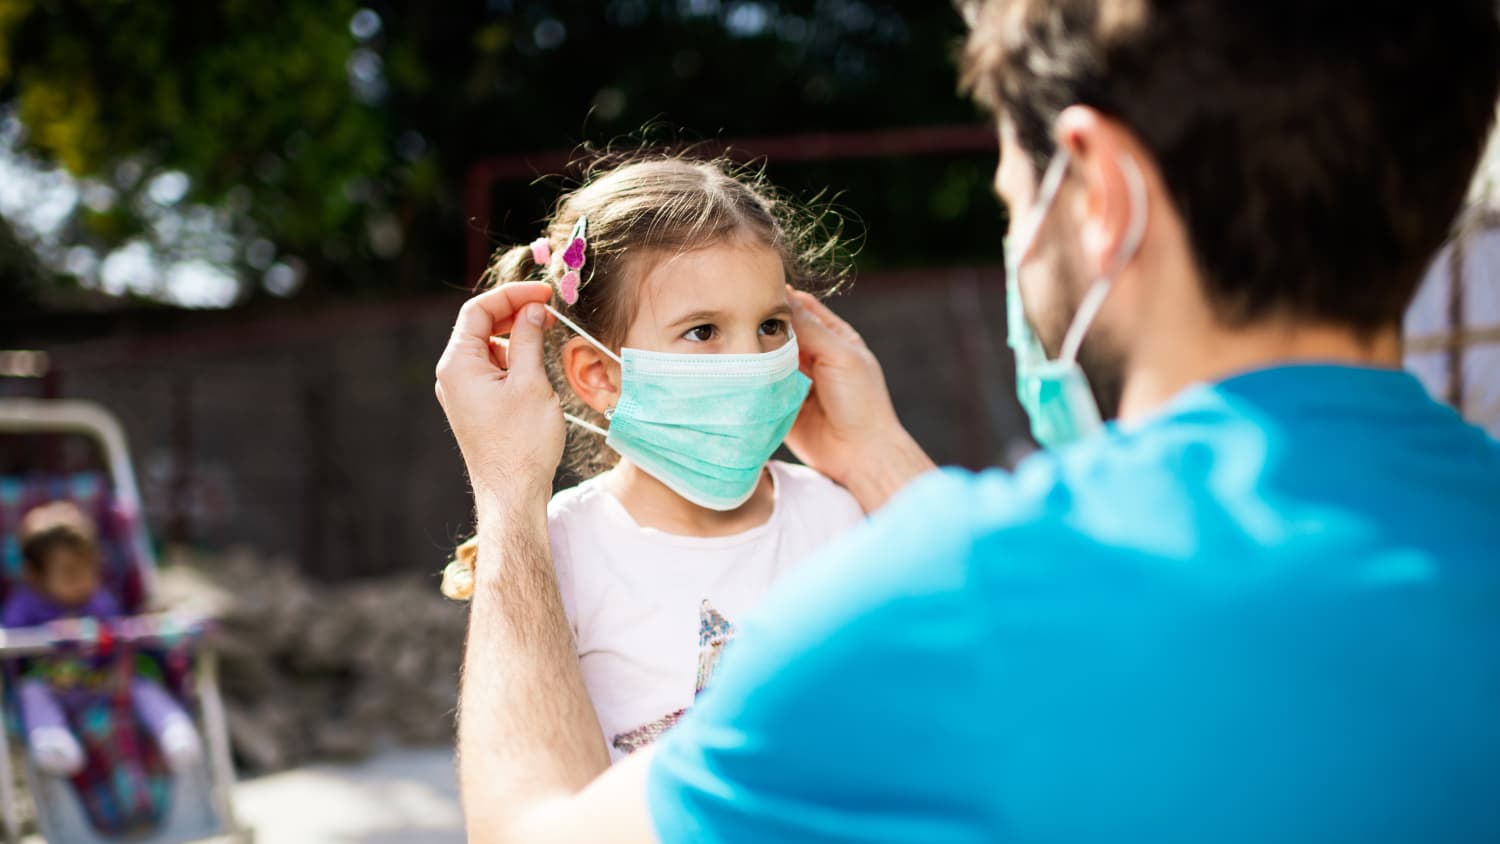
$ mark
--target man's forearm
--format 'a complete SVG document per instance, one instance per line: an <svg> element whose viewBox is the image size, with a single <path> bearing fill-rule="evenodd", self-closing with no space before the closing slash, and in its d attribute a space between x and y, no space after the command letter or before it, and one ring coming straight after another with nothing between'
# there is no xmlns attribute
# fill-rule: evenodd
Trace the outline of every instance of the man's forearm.
<svg viewBox="0 0 1500 844"><path fill-rule="evenodd" d="M470 841L505 841L525 813L548 799L576 793L608 766L608 755L580 673L576 652L559 594L550 556L544 501L521 504L479 496L479 552L466 647L460 704L459 743L461 786Z"/></svg>

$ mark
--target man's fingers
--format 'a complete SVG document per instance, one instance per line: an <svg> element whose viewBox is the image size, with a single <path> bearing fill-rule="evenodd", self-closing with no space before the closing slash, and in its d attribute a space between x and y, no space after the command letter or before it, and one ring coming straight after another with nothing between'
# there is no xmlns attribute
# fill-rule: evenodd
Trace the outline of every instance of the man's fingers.
<svg viewBox="0 0 1500 844"><path fill-rule="evenodd" d="M791 291L792 321L800 349L799 363L803 373L812 376L813 367L819 362L839 366L853 366L863 355L867 355L863 341L856 331L810 294L799 291Z"/></svg>
<svg viewBox="0 0 1500 844"><path fill-rule="evenodd" d="M507 333L512 327L516 313L529 303L549 302L553 294L552 286L542 282L512 282L478 295L467 301L461 309L454 330L453 341L465 345L484 344L493 335ZM476 349L482 346L472 345Z"/></svg>
<svg viewBox="0 0 1500 844"><path fill-rule="evenodd" d="M815 327L850 342L864 343L856 330L815 297L803 291L792 290L791 299L793 307L793 322L800 335L804 327Z"/></svg>
<svg viewBox="0 0 1500 844"><path fill-rule="evenodd" d="M509 347L509 339L502 337L489 337L491 359L495 366L503 370L509 369L508 355Z"/></svg>
<svg viewBox="0 0 1500 844"><path fill-rule="evenodd" d="M538 282L514 282L478 295L467 301L460 310L449 342L438 364L436 375L439 380L456 377L460 372L472 374L498 366L491 352L490 338L511 329L516 312L525 305L550 299L552 292L550 285Z"/></svg>
<svg viewBox="0 0 1500 844"><path fill-rule="evenodd" d="M800 291L792 291L790 298L792 306L792 322L799 344L805 351L810 352L827 346L833 339L831 329L819 316L808 308Z"/></svg>
<svg viewBox="0 0 1500 844"><path fill-rule="evenodd" d="M510 336L506 348L509 374L511 378L522 384L546 384L547 380L543 362L544 346L544 327L547 314L540 304L527 304L521 311L511 328Z"/></svg>

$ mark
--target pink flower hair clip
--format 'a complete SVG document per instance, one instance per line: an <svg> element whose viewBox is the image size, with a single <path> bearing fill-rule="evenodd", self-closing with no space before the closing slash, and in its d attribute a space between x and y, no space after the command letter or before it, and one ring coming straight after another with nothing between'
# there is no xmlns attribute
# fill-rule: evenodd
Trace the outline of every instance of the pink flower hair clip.
<svg viewBox="0 0 1500 844"><path fill-rule="evenodd" d="M581 281L581 269L586 265L587 233L587 216L580 216L571 233L568 244L563 254L563 263L566 271L558 283L559 295L566 304L571 305L577 303Z"/></svg>
<svg viewBox="0 0 1500 844"><path fill-rule="evenodd" d="M549 265L551 261L551 248L550 241L544 236L536 239L530 245L531 252L534 262L540 266L545 267Z"/></svg>

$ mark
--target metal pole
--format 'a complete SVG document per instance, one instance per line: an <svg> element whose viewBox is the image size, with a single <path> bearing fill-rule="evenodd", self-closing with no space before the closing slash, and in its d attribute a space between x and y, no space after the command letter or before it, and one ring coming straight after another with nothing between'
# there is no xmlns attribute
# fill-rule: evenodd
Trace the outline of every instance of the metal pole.
<svg viewBox="0 0 1500 844"><path fill-rule="evenodd" d="M197 688L208 745L208 754L213 783L212 792L224 825L231 831L240 832L233 808L233 791L235 776L230 755L228 730L217 676L217 654L205 646L198 654Z"/></svg>
<svg viewBox="0 0 1500 844"><path fill-rule="evenodd" d="M6 844L19 844L21 833L15 789L14 773L11 765L10 744L7 739L0 748L0 809L4 815L4 832ZM0 668L0 699L4 698L4 671Z"/></svg>

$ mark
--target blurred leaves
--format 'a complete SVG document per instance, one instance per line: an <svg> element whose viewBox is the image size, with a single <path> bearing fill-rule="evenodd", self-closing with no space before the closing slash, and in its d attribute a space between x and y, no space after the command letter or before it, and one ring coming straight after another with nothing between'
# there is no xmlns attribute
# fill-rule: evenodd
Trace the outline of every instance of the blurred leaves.
<svg viewBox="0 0 1500 844"><path fill-rule="evenodd" d="M554 150L639 136L644 125L681 126L686 140L976 121L974 109L956 95L952 55L962 26L949 4L885 0L602 0L586 3L508 0L445 5L398 0L361 6L354 0L288 0L182 3L165 0L0 0L0 99L23 124L22 151L60 165L99 189L75 214L67 238L104 254L140 239L181 260L200 257L233 268L252 293L273 286L270 267L296 264L309 292L413 291L463 283L464 179L470 164L488 156ZM909 172L880 187L879 209L856 208L877 237L900 238L905 213L956 225L988 190L989 161L976 157ZM909 250L945 256L949 251L920 243ZM977 227L997 217L992 201Z"/></svg>
<svg viewBox="0 0 1500 844"><path fill-rule="evenodd" d="M30 311L40 297L43 286L52 279L29 247L21 240L8 222L0 217L0 302L6 303L6 313L24 314Z"/></svg>
<svg viewBox="0 0 1500 844"><path fill-rule="evenodd" d="M26 130L26 150L62 164L74 175L98 180L120 194L112 207L80 213L76 238L107 250L146 231L141 206L193 203L220 210L226 230L242 239L266 237L293 254L319 254L328 240L352 239L369 215L382 213L391 203L387 175L393 159L385 110L378 103L361 101L351 88L348 64L359 47L348 26L358 7L352 0L268 3L236 1L197 4L109 0L0 0L0 87ZM188 190L152 196L153 178L164 174L186 174ZM177 244L157 243L169 254Z"/></svg>

